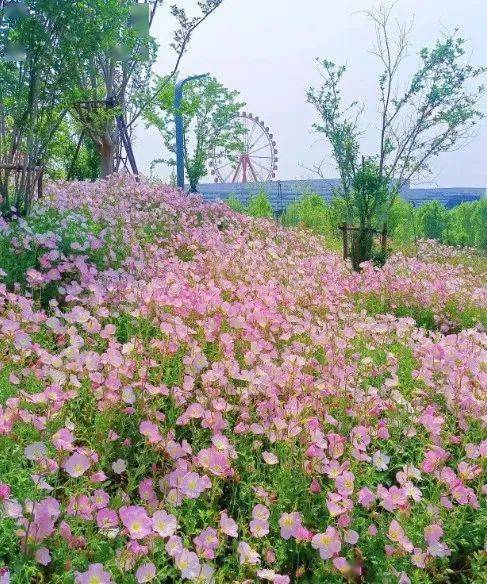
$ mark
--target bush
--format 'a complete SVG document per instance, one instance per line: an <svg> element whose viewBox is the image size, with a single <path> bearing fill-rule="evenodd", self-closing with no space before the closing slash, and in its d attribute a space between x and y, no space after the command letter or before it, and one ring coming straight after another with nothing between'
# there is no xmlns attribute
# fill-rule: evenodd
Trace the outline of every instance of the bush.
<svg viewBox="0 0 487 584"><path fill-rule="evenodd" d="M417 236L417 232L415 210L412 204L401 198L397 198L394 202L389 212L387 224L389 233L392 239L397 243L403 245L408 245L414 242L414 241Z"/></svg>
<svg viewBox="0 0 487 584"><path fill-rule="evenodd" d="M443 242L443 237L448 227L448 211L441 203L435 200L436 201L431 201L421 206L417 213L418 224L419 230L422 236L428 239L435 239Z"/></svg>
<svg viewBox="0 0 487 584"><path fill-rule="evenodd" d="M267 218L272 218L274 215L272 205L268 196L265 191L261 191L257 194L251 196L249 202L247 206L247 210L248 214L254 217Z"/></svg>
<svg viewBox="0 0 487 584"><path fill-rule="evenodd" d="M487 251L487 198L484 198L473 204L474 208L472 215L472 230L475 234L474 241L474 245L479 248Z"/></svg>
<svg viewBox="0 0 487 584"><path fill-rule="evenodd" d="M231 193L229 196L226 200L227 205L232 209L237 212L244 213L246 212L246 208L244 204L237 198L235 194Z"/></svg>
<svg viewBox="0 0 487 584"><path fill-rule="evenodd" d="M301 225L318 233L324 233L329 232L331 228L330 215L328 206L323 197L316 193L310 192L302 195L299 199L292 202L286 210L282 221L287 225Z"/></svg>

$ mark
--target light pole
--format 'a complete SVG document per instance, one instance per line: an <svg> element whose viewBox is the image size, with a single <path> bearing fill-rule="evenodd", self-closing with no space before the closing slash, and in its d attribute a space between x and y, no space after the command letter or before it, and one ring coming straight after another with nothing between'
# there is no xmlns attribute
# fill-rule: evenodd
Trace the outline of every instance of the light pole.
<svg viewBox="0 0 487 584"><path fill-rule="evenodd" d="M184 189L185 183L185 166L184 159L185 155L184 148L184 124L181 109L184 87L187 82L207 77L210 74L204 74L202 75L192 76L178 82L175 87L174 109L175 113L176 139L177 174L177 186L182 189Z"/></svg>

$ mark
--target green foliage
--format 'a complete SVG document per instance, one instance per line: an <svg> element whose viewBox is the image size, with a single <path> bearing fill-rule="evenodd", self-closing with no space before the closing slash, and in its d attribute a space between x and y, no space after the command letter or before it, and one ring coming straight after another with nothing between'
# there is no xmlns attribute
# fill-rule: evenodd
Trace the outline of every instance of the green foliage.
<svg viewBox="0 0 487 584"><path fill-rule="evenodd" d="M448 228L448 212L444 206L438 201L431 201L421 206L418 210L417 218L420 234L427 239L435 239L441 241Z"/></svg>
<svg viewBox="0 0 487 584"><path fill-rule="evenodd" d="M400 197L396 197L387 215L387 225L389 233L393 240L399 242L403 245L409 245L413 243L418 235L416 223L415 210L412 204Z"/></svg>
<svg viewBox="0 0 487 584"><path fill-rule="evenodd" d="M329 233L333 228L331 221L329 206L323 197L316 193L310 192L303 194L300 198L292 202L287 208L283 216L283 223L286 225L301 225L317 233L324 234Z"/></svg>
<svg viewBox="0 0 487 584"><path fill-rule="evenodd" d="M232 193L226 200L226 204L232 209L237 212L242 213L242 214L246 212L246 208L244 204Z"/></svg>
<svg viewBox="0 0 487 584"><path fill-rule="evenodd" d="M267 193L263 189L258 193L254 194L250 197L247 205L241 202L234 194L230 194L226 201L227 205L235 211L258 218L270 218L274 217L274 213L270 199Z"/></svg>
<svg viewBox="0 0 487 584"><path fill-rule="evenodd" d="M274 215L272 206L269 197L265 191L260 191L260 192L250 197L247 207L247 213L253 217L262 218L272 218Z"/></svg>
<svg viewBox="0 0 487 584"><path fill-rule="evenodd" d="M185 136L185 165L191 192L196 192L200 179L208 173L208 163L215 151L229 153L236 156L241 150L244 130L234 119L245 104L239 100L239 93L226 88L214 78L203 78L187 84L181 110L184 122ZM145 114L146 121L161 132L167 149L172 156L169 160L159 159L153 162L152 167L159 163L166 163L172 166L176 164L175 158L174 111L174 84L168 84L166 79L160 78L158 83L161 90L157 105Z"/></svg>
<svg viewBox="0 0 487 584"><path fill-rule="evenodd" d="M399 25L393 32L391 26L393 7L382 6L379 10L367 13L375 29L377 42L374 54L380 60L382 71L379 80L380 139L376 154L360 166L360 117L363 110L358 101L344 105L341 86L347 68L325 59L317 59L322 79L321 87L308 89L307 100L317 111L320 121L313 126L317 132L323 135L330 146L341 181L340 194L348 201L348 222L357 222L360 228L353 243L352 258L355 267L362 261L372 258L372 239L368 230L387 219L396 195L413 177L430 173L432 160L443 153L455 150L469 134L483 116L478 104L486 92L486 87L479 82L487 70L483 67L476 68L465 61L465 41L451 34L443 37L428 48L420 50L417 70L402 89L403 79L399 80L403 62L408 54L409 44L408 29ZM448 228L445 212L436 204L423 210L418 218L425 236L442 240ZM392 213L395 229L399 236L411 240L411 234L401 229L400 214L409 210L396 207ZM456 229L456 236L461 241L468 241L468 235Z"/></svg>
<svg viewBox="0 0 487 584"><path fill-rule="evenodd" d="M90 4L68 0L31 0L28 15L8 23L6 38L24 47L26 59L22 62L0 61L0 157L10 161L16 156L26 155L28 166L45 163L50 157L50 147L61 128L66 115L77 96L79 87L88 63L92 61L101 42L115 43L115 28L120 10L116 10L120 3L95 1ZM29 211L34 188L31 179L14 185L6 176L0 182L3 212L7 213L12 204L25 215ZM112 23L112 36L106 26L108 21Z"/></svg>

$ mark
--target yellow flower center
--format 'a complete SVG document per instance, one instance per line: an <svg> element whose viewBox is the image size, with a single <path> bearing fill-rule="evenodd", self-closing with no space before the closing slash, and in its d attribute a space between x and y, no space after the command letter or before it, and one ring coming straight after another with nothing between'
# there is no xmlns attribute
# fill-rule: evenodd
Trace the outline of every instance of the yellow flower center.
<svg viewBox="0 0 487 584"><path fill-rule="evenodd" d="M291 517L287 517L283 520L283 524L287 527L291 527L293 524L293 519Z"/></svg>
<svg viewBox="0 0 487 584"><path fill-rule="evenodd" d="M330 536L326 535L322 535L320 539L321 543L325 546L329 545L331 543L332 539Z"/></svg>

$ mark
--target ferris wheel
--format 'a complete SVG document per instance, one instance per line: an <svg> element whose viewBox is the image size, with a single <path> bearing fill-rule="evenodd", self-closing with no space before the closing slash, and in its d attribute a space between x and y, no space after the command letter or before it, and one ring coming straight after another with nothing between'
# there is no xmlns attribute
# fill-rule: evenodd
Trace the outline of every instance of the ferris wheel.
<svg viewBox="0 0 487 584"><path fill-rule="evenodd" d="M242 129L241 145L237 151L229 152L221 147L215 147L210 163L211 173L216 183L233 183L264 182L272 180L276 177L278 154L274 137L265 123L252 113L242 112L234 118L235 127Z"/></svg>

